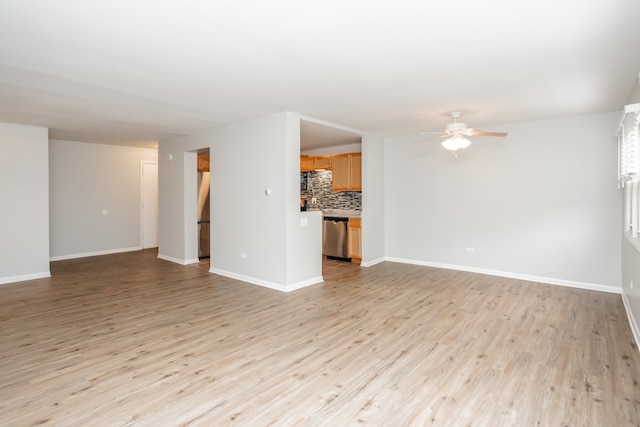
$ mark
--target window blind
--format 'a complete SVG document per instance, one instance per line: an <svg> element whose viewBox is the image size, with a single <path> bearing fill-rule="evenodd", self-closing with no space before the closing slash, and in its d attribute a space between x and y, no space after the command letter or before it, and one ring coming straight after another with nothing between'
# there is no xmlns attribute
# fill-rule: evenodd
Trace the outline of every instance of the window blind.
<svg viewBox="0 0 640 427"><path fill-rule="evenodd" d="M640 104L633 104L625 106L623 117L619 125L617 134L618 140L618 173L619 187L624 187L626 182L630 180L637 179L640 174L640 149L638 140L640 121Z"/></svg>

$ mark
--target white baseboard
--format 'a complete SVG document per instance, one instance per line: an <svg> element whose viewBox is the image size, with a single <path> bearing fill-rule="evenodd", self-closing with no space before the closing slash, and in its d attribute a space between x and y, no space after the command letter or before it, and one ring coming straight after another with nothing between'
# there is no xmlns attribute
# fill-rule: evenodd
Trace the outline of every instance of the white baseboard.
<svg viewBox="0 0 640 427"><path fill-rule="evenodd" d="M362 261L360 265L363 267L370 267L377 264L381 263L385 261L385 258L383 257L370 261Z"/></svg>
<svg viewBox="0 0 640 427"><path fill-rule="evenodd" d="M157 258L175 263L182 265L188 265L192 264L197 263L199 262L199 258L186 260L176 258L166 255L159 253L158 252Z"/></svg>
<svg viewBox="0 0 640 427"><path fill-rule="evenodd" d="M0 278L0 285L11 283L19 282L51 277L50 271L45 272L23 275L7 277Z"/></svg>
<svg viewBox="0 0 640 427"><path fill-rule="evenodd" d="M471 267L430 262L407 259L391 257L385 257L386 261L425 266L439 268L462 271L477 273L528 281L561 286L619 294L622 294L622 289L619 287L589 283L571 281L560 279L537 276L508 272Z"/></svg>
<svg viewBox="0 0 640 427"><path fill-rule="evenodd" d="M142 246L135 246L137 247L122 248L91 252L65 255L50 257L50 261L58 261L63 260L80 258L96 256L112 254L118 253L135 251L142 250Z"/></svg>
<svg viewBox="0 0 640 427"><path fill-rule="evenodd" d="M640 352L640 329L631 309L627 296L623 291L622 298L627 316L634 339L637 347Z"/></svg>
<svg viewBox="0 0 640 427"><path fill-rule="evenodd" d="M209 272L237 280L284 292L289 292L323 282L323 278L321 276L304 281L289 285L283 285L235 273L215 268L210 268Z"/></svg>
<svg viewBox="0 0 640 427"><path fill-rule="evenodd" d="M314 285L320 283L324 282L322 275L314 278L299 282L295 284L289 285L286 286L286 292L294 291L295 290Z"/></svg>

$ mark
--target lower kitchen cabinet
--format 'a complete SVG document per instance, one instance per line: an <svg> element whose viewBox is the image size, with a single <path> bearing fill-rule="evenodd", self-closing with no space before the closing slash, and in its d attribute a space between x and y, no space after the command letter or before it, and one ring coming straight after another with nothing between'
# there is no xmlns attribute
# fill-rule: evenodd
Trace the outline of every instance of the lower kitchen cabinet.
<svg viewBox="0 0 640 427"><path fill-rule="evenodd" d="M362 243L361 222L361 218L349 218L348 223L348 231L347 235L348 243L348 257L352 259L352 263L360 264L362 259Z"/></svg>

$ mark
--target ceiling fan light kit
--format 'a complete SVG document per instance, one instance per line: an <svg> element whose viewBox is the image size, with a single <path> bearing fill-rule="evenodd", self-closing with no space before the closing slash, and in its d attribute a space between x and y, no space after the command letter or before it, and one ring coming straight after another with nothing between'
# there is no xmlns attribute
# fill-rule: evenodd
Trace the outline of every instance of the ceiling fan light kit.
<svg viewBox="0 0 640 427"><path fill-rule="evenodd" d="M456 151L460 149L465 149L471 144L470 140L461 136L454 136L443 141L441 145L446 149L452 151Z"/></svg>
<svg viewBox="0 0 640 427"><path fill-rule="evenodd" d="M447 138L442 143L442 145L445 149L456 152L458 150L467 148L471 143L472 141L467 138L469 136L486 136L503 137L508 134L505 132L489 132L467 127L467 123L458 122L457 120L460 116L460 112L453 112L449 115L454 119L452 123L447 124L444 133L440 136Z"/></svg>

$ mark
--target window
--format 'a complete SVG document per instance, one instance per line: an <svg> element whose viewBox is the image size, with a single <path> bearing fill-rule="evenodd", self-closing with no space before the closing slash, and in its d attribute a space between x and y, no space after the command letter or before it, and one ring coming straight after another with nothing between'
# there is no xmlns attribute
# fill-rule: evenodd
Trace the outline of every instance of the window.
<svg viewBox="0 0 640 427"><path fill-rule="evenodd" d="M639 133L640 121L640 104L633 104L625 106L623 117L618 127L617 138L618 136L618 187L623 189L623 208L624 212L623 219L624 230L630 234L633 239L640 239L639 227L640 225L640 150Z"/></svg>

